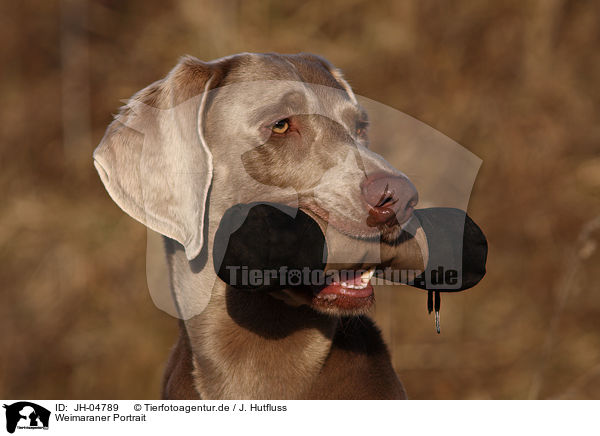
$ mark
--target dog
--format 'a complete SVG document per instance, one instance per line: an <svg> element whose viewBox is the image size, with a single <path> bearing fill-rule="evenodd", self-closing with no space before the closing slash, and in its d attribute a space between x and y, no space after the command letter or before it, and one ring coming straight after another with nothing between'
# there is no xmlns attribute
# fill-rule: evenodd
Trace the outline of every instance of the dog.
<svg viewBox="0 0 600 436"><path fill-rule="evenodd" d="M368 118L341 72L320 56L305 53L293 55L244 53L208 62L185 56L166 77L136 93L114 119L94 153L94 163L110 196L124 211L164 237L171 287L180 315L180 335L166 366L162 395L166 399L405 399L407 394L391 364L390 355L377 327L366 314L375 300L369 280L377 260L364 259L361 246L376 242L403 250L402 234L418 202L418 192L407 176L369 149ZM334 281L325 292L288 289L254 292L238 289L218 278L210 261L214 255L215 232L230 206L265 201L301 210L322 227L326 239L336 235L353 247L342 261L347 268L363 272L346 282ZM407 254L422 269L427 259L422 249Z"/></svg>

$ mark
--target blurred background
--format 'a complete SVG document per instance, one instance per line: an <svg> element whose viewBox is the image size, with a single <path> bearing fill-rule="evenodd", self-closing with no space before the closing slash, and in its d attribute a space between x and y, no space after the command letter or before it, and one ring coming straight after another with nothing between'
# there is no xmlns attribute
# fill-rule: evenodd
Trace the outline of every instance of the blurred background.
<svg viewBox="0 0 600 436"><path fill-rule="evenodd" d="M122 100L166 74L184 53L208 60L242 51L311 52L320 54L342 69L357 93L403 111L455 140L484 160L470 199L469 211L489 239L488 275L475 289L442 297L442 335L436 335L432 317L426 313L426 293L407 287L378 289L376 315L392 351L393 362L412 399L455 399L600 398L600 249L600 59L600 3L570 0L509 0L498 3L461 1L451 3L418 0L378 2L363 0L252 1L230 0L208 1L179 0L113 1L42 0L0 3L1 120L0 229L0 398L130 399L159 398L162 370L178 329L173 318L153 307L146 285L146 230L112 203L92 165L91 154Z"/></svg>

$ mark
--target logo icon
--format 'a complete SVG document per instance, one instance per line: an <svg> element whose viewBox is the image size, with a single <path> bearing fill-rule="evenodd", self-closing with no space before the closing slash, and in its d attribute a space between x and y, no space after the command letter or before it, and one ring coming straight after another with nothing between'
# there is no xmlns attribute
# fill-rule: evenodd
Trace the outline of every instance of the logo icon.
<svg viewBox="0 0 600 436"><path fill-rule="evenodd" d="M6 410L6 428L9 433L14 433L16 429L48 429L51 412L43 407L31 402L21 401L8 405L2 405Z"/></svg>

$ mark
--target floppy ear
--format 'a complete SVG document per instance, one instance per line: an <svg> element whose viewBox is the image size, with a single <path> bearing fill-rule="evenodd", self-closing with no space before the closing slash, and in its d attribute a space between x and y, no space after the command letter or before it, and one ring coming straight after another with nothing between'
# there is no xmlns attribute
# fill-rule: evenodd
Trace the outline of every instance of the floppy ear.
<svg viewBox="0 0 600 436"><path fill-rule="evenodd" d="M195 258L202 250L205 209L213 171L212 156L204 140L202 129L202 121L209 89L215 87L220 75L220 64L204 63L192 57L184 57L165 78L150 85L133 96L110 124L102 140L94 152L94 164L110 196L125 212L151 229L177 241L184 246L188 260Z"/></svg>

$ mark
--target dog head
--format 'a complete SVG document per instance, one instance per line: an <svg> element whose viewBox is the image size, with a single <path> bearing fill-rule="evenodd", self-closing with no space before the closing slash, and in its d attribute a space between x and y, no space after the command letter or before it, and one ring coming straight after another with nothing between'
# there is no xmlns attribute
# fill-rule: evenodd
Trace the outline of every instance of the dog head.
<svg viewBox="0 0 600 436"><path fill-rule="evenodd" d="M333 231L354 240L382 241L391 245L397 244L418 200L416 189L406 176L369 148L368 117L340 72L323 59L314 55L242 54L207 63L187 56L165 77L134 95L111 124L94 154L95 165L111 197L127 213L153 230L178 242L185 251L188 261L193 262L205 250L210 258L216 228L226 210L236 204L266 201L301 209ZM335 293L366 294L361 278L357 275L346 289L341 281ZM353 269L368 266L363 255L347 262ZM373 299L363 298L361 305L367 307Z"/></svg>

